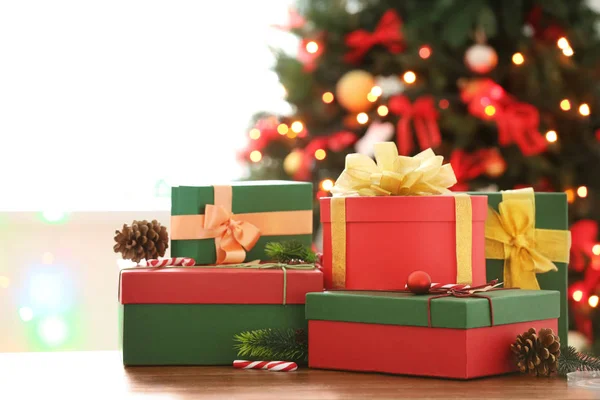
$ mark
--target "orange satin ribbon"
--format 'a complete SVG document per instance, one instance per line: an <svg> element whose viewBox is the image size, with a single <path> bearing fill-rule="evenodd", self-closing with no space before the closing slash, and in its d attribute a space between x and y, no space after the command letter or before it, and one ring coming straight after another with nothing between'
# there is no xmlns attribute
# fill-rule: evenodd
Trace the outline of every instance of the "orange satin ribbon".
<svg viewBox="0 0 600 400"><path fill-rule="evenodd" d="M210 204L206 205L205 215L183 215L171 217L171 240L179 240L214 239L216 248L217 264L239 264L245 260L246 252L254 247L261 235L299 235L312 233L312 210L267 212L239 214L235 215L231 212L232 204L232 186L214 186L214 205Z"/></svg>

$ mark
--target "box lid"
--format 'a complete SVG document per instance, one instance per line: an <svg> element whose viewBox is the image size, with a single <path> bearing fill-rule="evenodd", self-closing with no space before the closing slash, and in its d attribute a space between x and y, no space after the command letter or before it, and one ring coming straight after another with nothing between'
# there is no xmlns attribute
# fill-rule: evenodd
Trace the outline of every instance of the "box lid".
<svg viewBox="0 0 600 400"><path fill-rule="evenodd" d="M313 210L313 198L312 183L306 182L267 180L269 181L243 181L226 183L232 190L232 202L231 206L233 214L281 211ZM175 186L171 188L172 202L171 215L189 215L204 214L206 204L214 204L214 186Z"/></svg>
<svg viewBox="0 0 600 400"><path fill-rule="evenodd" d="M188 267L186 268L172 268L152 269L148 268L130 269L121 271L119 300L123 304L284 304L284 271L280 269L251 269L229 268ZM323 276L321 270L295 270L287 269L285 273L286 304L304 304L306 292L319 292L323 290Z"/></svg>
<svg viewBox="0 0 600 400"><path fill-rule="evenodd" d="M434 221L455 221L455 196L445 195L438 196L392 196L370 197L345 197L346 209L345 217L347 222L376 221L390 222L401 221L409 222ZM481 195L471 195L473 221L484 221L487 217L487 196ZM330 222L330 197L320 198L321 210L321 222Z"/></svg>
<svg viewBox="0 0 600 400"><path fill-rule="evenodd" d="M306 317L310 320L322 320L428 327L428 299L435 295L415 295L410 293L355 291L327 291L322 293L308 293L306 301ZM491 299L494 317L494 325L502 325L521 322L558 318L560 314L558 291L513 289L493 291L484 293ZM445 297L431 300L431 317L432 327L466 329L491 326L490 307L487 299L470 297L470 298Z"/></svg>

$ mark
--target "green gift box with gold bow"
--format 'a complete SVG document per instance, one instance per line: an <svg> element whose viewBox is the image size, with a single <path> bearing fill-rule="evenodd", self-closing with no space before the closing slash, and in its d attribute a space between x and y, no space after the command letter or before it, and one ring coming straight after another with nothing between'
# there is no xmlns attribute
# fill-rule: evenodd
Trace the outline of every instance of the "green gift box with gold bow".
<svg viewBox="0 0 600 400"><path fill-rule="evenodd" d="M555 290L560 292L559 334L562 344L567 344L568 324L568 268L570 244L570 233L568 229L567 199L565 193L534 193L533 189L524 189L492 193L482 192L472 193L487 195L489 207L485 230L486 242L486 271L488 280L499 279L504 282L504 286L535 290Z"/></svg>

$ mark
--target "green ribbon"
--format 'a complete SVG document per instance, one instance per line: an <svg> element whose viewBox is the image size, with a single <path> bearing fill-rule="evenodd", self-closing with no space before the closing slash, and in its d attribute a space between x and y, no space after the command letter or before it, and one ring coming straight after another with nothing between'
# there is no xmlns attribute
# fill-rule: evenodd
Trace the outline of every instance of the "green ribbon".
<svg viewBox="0 0 600 400"><path fill-rule="evenodd" d="M226 269L230 268L265 269L282 269L283 275L283 296L282 305L286 305L287 301L287 269L296 270L311 270L315 269L315 264L297 264L275 263L267 263L261 264L249 262L247 263L224 265L200 265L188 267L175 266L157 267L134 267L121 269L119 276L118 299L120 300L121 281L122 271L141 269L150 271L168 268L219 268Z"/></svg>

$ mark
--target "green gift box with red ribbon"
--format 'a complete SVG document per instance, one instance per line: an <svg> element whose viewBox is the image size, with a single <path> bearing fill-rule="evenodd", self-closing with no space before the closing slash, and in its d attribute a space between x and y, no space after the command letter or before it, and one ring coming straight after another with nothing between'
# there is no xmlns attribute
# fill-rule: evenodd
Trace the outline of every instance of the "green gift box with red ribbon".
<svg viewBox="0 0 600 400"><path fill-rule="evenodd" d="M557 332L560 312L560 295L559 291L507 289L480 293L475 297L452 296L442 297L438 294L416 295L410 293L365 291L328 291L320 293L308 293L306 303L306 317L309 321L309 366L313 368L373 372L464 379L500 374L516 371L510 347L518 335L533 327L537 329L550 328Z"/></svg>

